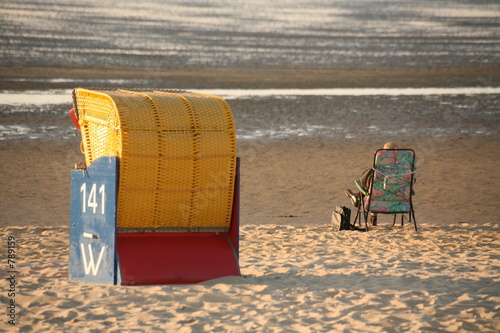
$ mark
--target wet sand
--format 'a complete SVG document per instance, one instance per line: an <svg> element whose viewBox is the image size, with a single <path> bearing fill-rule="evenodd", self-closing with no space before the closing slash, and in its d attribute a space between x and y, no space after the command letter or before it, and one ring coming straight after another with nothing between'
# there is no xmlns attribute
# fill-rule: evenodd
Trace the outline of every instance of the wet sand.
<svg viewBox="0 0 500 333"><path fill-rule="evenodd" d="M467 65L453 64L448 66L406 67L326 67L302 66L274 66L250 68L192 67L177 69L157 67L89 66L55 66L0 67L0 89L72 89L78 86L89 86L89 79L94 87L110 85L106 82L100 83L94 80L128 80L128 82L115 84L112 86L125 87L176 89L197 89L238 88L242 89L291 88L301 89L322 88L342 88L383 87L387 88L424 87L469 87L500 86L500 66L493 64ZM60 79L72 80L69 82L60 82Z"/></svg>
<svg viewBox="0 0 500 333"><path fill-rule="evenodd" d="M336 205L351 205L343 190L354 187L353 182L363 170L371 165L373 153L385 139L329 139L317 137L308 139L292 138L266 141L256 140L240 140L238 154L242 159L241 224L262 224L273 223L301 225L329 223L331 212ZM398 138L400 146L414 148L419 159L418 182L416 186L415 208L418 221L434 225L441 224L471 223L478 224L500 222L496 209L498 204L498 196L495 190L500 184L500 180L496 173L498 166L498 137L428 138L420 137ZM0 203L0 220L2 226L16 225L65 226L69 224L69 187L70 171L75 163L85 160L79 150L79 139L56 140L14 140L0 141L0 159L2 166L0 173L0 189L2 196Z"/></svg>

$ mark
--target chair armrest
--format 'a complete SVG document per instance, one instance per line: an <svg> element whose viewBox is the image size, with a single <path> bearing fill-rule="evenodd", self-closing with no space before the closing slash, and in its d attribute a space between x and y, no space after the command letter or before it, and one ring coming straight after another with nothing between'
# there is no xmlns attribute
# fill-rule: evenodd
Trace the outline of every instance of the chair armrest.
<svg viewBox="0 0 500 333"><path fill-rule="evenodd" d="M360 183L358 179L357 181L356 179L355 184L358 189L363 195L368 196L369 194L369 193Z"/></svg>

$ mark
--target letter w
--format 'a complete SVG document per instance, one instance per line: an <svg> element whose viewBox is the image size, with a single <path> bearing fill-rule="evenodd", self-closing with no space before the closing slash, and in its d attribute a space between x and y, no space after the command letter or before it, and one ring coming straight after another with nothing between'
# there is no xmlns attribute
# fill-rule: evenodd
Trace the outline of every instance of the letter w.
<svg viewBox="0 0 500 333"><path fill-rule="evenodd" d="M97 262L97 264L94 263L94 258L92 249L91 244L88 244L89 254L89 261L87 261L86 252L83 244L81 242L81 250L83 258L84 264L85 273L87 276L90 272L90 270L92 270L92 274L96 277L103 255L104 255L105 247L102 247Z"/></svg>

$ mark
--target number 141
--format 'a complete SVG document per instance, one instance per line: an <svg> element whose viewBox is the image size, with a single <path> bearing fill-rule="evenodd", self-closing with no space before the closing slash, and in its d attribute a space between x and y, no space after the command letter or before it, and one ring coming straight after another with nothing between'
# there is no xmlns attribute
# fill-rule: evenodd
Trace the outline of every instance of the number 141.
<svg viewBox="0 0 500 333"><path fill-rule="evenodd" d="M94 215L98 207L97 192L97 184L93 183L87 198L87 183L83 183L79 191L82 193L82 212L86 214L87 207L92 208ZM101 214L105 214L105 184L102 184L99 188L98 192L101 197L100 204L101 202Z"/></svg>

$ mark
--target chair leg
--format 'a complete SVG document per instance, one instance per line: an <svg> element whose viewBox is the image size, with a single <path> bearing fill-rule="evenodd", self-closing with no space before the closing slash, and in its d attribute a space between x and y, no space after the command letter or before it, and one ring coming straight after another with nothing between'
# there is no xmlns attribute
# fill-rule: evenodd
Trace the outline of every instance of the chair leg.
<svg viewBox="0 0 500 333"><path fill-rule="evenodd" d="M365 224L366 229L368 225L368 216L369 212L364 210L363 208L363 213Z"/></svg>
<svg viewBox="0 0 500 333"><path fill-rule="evenodd" d="M365 200L364 195L361 194L360 201L360 205L359 203L357 213L356 215L355 222L358 221L360 228L362 224L361 219L362 214L364 219L365 225L365 230L368 231L367 216L368 212L365 209L365 204L364 206ZM359 217L359 221L358 219Z"/></svg>
<svg viewBox="0 0 500 333"><path fill-rule="evenodd" d="M358 223L361 227L361 220L360 211L360 207L358 207L353 223L354 226L356 226L357 221Z"/></svg>
<svg viewBox="0 0 500 333"><path fill-rule="evenodd" d="M361 217L362 213L364 217L364 213L361 212L361 208L359 206L354 220L354 221L353 225L356 226L356 223L357 221L360 227L362 226ZM365 219L365 230L368 231L367 223L366 222L366 217Z"/></svg>
<svg viewBox="0 0 500 333"><path fill-rule="evenodd" d="M414 212L412 209L408 214L408 216L407 218L409 223L411 224L412 222L412 215L413 217L413 221L415 221ZM401 213L401 224L402 228L404 226L404 222L405 218L406 218L405 213ZM395 226L396 221L397 217L398 213L394 214L394 217L392 226Z"/></svg>
<svg viewBox="0 0 500 333"><path fill-rule="evenodd" d="M415 213L412 207L411 212L412 217L413 215L413 219L415 230L416 231L418 231L417 226L415 215Z"/></svg>

